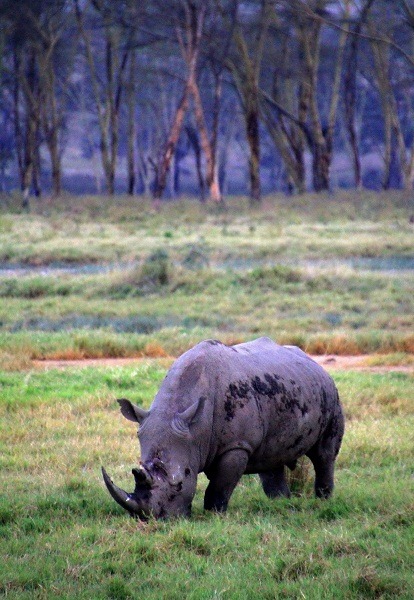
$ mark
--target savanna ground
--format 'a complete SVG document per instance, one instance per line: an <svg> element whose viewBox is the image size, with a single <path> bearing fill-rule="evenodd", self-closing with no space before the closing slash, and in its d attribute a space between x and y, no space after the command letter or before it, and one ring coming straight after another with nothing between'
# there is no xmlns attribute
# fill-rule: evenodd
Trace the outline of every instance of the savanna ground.
<svg viewBox="0 0 414 600"><path fill-rule="evenodd" d="M0 260L5 268L0 277L0 594L9 598L187 598L196 599L307 598L412 598L414 594L414 522L413 249L412 198L398 194L339 194L327 197L267 198L262 209L251 211L242 200L231 200L225 213L189 202L166 205L159 214L137 199L66 198L57 207L46 202L36 205L31 215L18 213L11 198L4 199L0 217ZM207 480L201 475L191 520L142 524L129 519L106 493L99 472L103 464L120 485L131 487L130 468L138 461L135 427L120 416L114 399L123 395L148 408L173 357L203 338L216 337L229 344L265 334L280 342L297 344L312 354L367 355L347 370L331 369L347 415L347 430L338 460L334 498L325 502L313 498L310 466L303 462L292 481L293 498L273 501L265 497L255 476L245 477L234 493L226 516L203 512L202 499ZM38 360L142 358L134 363L40 368Z"/></svg>

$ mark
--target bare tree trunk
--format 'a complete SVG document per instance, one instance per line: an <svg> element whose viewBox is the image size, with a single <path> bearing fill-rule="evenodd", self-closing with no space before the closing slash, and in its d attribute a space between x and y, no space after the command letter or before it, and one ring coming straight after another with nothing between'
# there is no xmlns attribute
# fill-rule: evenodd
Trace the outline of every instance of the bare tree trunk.
<svg viewBox="0 0 414 600"><path fill-rule="evenodd" d="M23 208L29 209L29 204L30 190L33 183L35 195L40 197L40 185L38 177L39 165L39 156L36 157L36 147L38 135L37 103L38 93L38 84L36 70L36 59L34 50L30 49L27 61L27 73L24 72L25 68L24 63L20 63L21 68L19 76L24 94L25 110L25 118L24 151L22 171Z"/></svg>
<svg viewBox="0 0 414 600"><path fill-rule="evenodd" d="M412 191L414 186L414 148L411 148L410 152L410 156L407 162L407 167L404 173L403 185L404 189L408 191Z"/></svg>
<svg viewBox="0 0 414 600"><path fill-rule="evenodd" d="M106 57L105 63L106 69L107 91L107 98L109 122L109 159L108 170L106 175L108 194L113 195L115 191L114 185L115 181L115 172L117 156L118 138L118 116L115 110L114 87L114 46L111 32L107 30L106 45L106 49L105 53Z"/></svg>
<svg viewBox="0 0 414 600"><path fill-rule="evenodd" d="M197 178L199 183L200 197L201 202L205 202L205 186L203 174L202 170L201 157L201 150L198 136L196 131L190 124L186 128L187 137L194 151L196 163Z"/></svg>
<svg viewBox="0 0 414 600"><path fill-rule="evenodd" d="M374 60L377 85L379 93L384 123L384 151L383 155L384 165L384 170L382 180L382 188L385 190L389 189L391 182L392 144L393 133L392 104L393 94L389 78L389 70L390 66L389 55L390 50L389 46L371 39L371 44ZM369 28L372 38L374 38L375 32L372 27Z"/></svg>
<svg viewBox="0 0 414 600"><path fill-rule="evenodd" d="M281 156L286 172L289 181L297 193L304 193L306 188L305 183L305 169L303 148L294 144L292 136L288 136L284 125L280 116L277 120L273 118L265 104L262 111L268 131L273 141Z"/></svg>
<svg viewBox="0 0 414 600"><path fill-rule="evenodd" d="M306 184L305 161L304 157L305 149L305 135L303 129L307 118L309 106L309 91L306 86L300 84L299 89L298 119L301 126L300 128L293 123L290 124L290 134L288 137L291 146L294 159L296 182L296 189L299 194L305 193L306 189Z"/></svg>
<svg viewBox="0 0 414 600"><path fill-rule="evenodd" d="M392 155L392 124L391 117L388 105L383 105L384 127L384 171L382 181L382 188L387 191L391 185L391 177Z"/></svg>
<svg viewBox="0 0 414 600"><path fill-rule="evenodd" d="M134 49L132 49L130 54L129 79L127 90L128 118L127 162L128 168L128 194L133 196L135 189L135 183L136 179L135 170L135 142L136 136L135 113L135 72L136 62L135 58L136 54Z"/></svg>
<svg viewBox="0 0 414 600"><path fill-rule="evenodd" d="M217 186L221 194L221 189L218 168L218 137L220 117L220 112L222 97L223 70L221 67L219 71L215 71L214 76L215 85L214 86L213 120L211 139L211 145L213 161L213 177L217 182Z"/></svg>
<svg viewBox="0 0 414 600"><path fill-rule="evenodd" d="M23 137L20 112L19 113L20 97L20 93L21 89L20 82L21 58L20 54L15 47L13 50L13 59L15 78L14 76L13 97L13 108L14 130L17 159L17 161L20 183L22 191L24 189L23 180L24 150Z"/></svg>
<svg viewBox="0 0 414 600"><path fill-rule="evenodd" d="M220 148L218 164L219 168L219 178L220 186L223 191L226 195L228 192L227 164L228 160L228 151L233 139L234 133L236 126L236 122L237 114L235 110L229 110L227 114L230 114L229 120L227 121L227 125L224 137Z"/></svg>
<svg viewBox="0 0 414 600"><path fill-rule="evenodd" d="M414 180L414 142L411 136L406 136L405 128L400 118L398 105L394 87L395 74L392 70L392 60L391 49L396 46L391 37L378 34L377 22L373 20L368 24L368 28L375 69L373 73L379 94L384 123L384 169L382 185L384 189L388 189L391 183L393 160L397 151L402 185L405 189L412 191ZM402 3L409 23L414 30L414 12L408 2L404 1ZM413 119L414 113L412 106L411 91L407 87L406 103L409 121ZM404 57L413 66L414 58L404 52ZM403 79L403 90L407 83Z"/></svg>
<svg viewBox="0 0 414 600"><path fill-rule="evenodd" d="M250 194L251 204L256 204L260 203L261 197L260 166L260 147L259 124L259 115L258 110L251 109L245 113L247 139L250 151L249 162Z"/></svg>
<svg viewBox="0 0 414 600"><path fill-rule="evenodd" d="M396 101L393 90L391 88L391 117L393 130L397 146L403 188L410 191L413 189L414 175L414 142L411 140L411 147L407 147L404 134L401 123L399 119L397 102Z"/></svg>
<svg viewBox="0 0 414 600"><path fill-rule="evenodd" d="M61 192L61 160L59 150L59 137L60 121L58 107L57 105L55 75L52 57L53 51L58 38L49 40L49 47L44 49L44 51L39 58L40 64L42 83L41 114L42 124L45 135L45 139L49 152L51 162L52 178L52 194L55 198L59 196Z"/></svg>
<svg viewBox="0 0 414 600"><path fill-rule="evenodd" d="M248 45L239 22L234 28L233 36L237 52L237 60L229 60L228 65L233 76L241 101L245 123L246 137L249 149L250 202L253 206L260 202L261 198L260 165L260 145L259 122L260 109L259 92L259 77L265 43L271 18L272 4L269 0L263 0L262 5L260 19L257 32L255 48L250 55Z"/></svg>
<svg viewBox="0 0 414 600"><path fill-rule="evenodd" d="M79 30L84 43L87 61L91 78L93 93L97 111L100 135L100 148L102 164L106 180L108 193L111 193L111 179L110 174L111 164L109 154L108 123L108 113L105 109L101 101L100 89L92 49L91 42L85 30L83 19L83 15L80 9L78 0L75 1L76 16Z"/></svg>
<svg viewBox="0 0 414 600"><path fill-rule="evenodd" d="M158 209L167 183L167 177L175 150L182 128L186 112L187 112L189 101L189 86L187 84L179 104L176 110L166 145L162 156L156 166L156 180L153 194L154 206Z"/></svg>
<svg viewBox="0 0 414 600"><path fill-rule="evenodd" d="M275 70L273 84L273 98L262 94L267 102L262 102L261 109L268 131L281 156L287 176L290 192L295 191L300 194L306 192L306 179L304 155L305 151L305 132L307 128L306 123L309 104L309 88L301 83L296 86L289 85L289 82L279 82L279 65ZM284 66L288 64L291 59L288 45L283 48ZM279 111L276 119L270 109L269 104ZM286 105L290 111L281 112L281 103Z"/></svg>
<svg viewBox="0 0 414 600"><path fill-rule="evenodd" d="M190 91L194 101L195 117L198 129L200 133L201 143L204 154L206 158L206 181L212 201L219 204L222 202L217 173L215 166L216 163L211 142L209 138L199 89L194 78L190 83Z"/></svg>
<svg viewBox="0 0 414 600"><path fill-rule="evenodd" d="M59 147L58 143L57 134L53 133L50 141L48 145L51 158L52 170L52 191L53 197L58 197L61 192L61 163L59 153Z"/></svg>
<svg viewBox="0 0 414 600"><path fill-rule="evenodd" d="M326 148L326 143L317 141L312 148L313 168L313 186L315 191L318 192L326 191L330 189L330 173L331 151Z"/></svg>
<svg viewBox="0 0 414 600"><path fill-rule="evenodd" d="M42 193L41 184L41 160L40 151L39 130L39 123L40 122L36 121L36 128L34 154L34 159L32 175L32 183L34 194L36 198L40 198Z"/></svg>
<svg viewBox="0 0 414 600"><path fill-rule="evenodd" d="M207 6L205 1L198 7L191 2L185 2L186 22L185 28L186 30L187 45L186 47L181 36L179 38L183 56L187 64L189 75L188 84L190 93L193 99L195 119L200 136L201 144L206 161L206 183L208 187L211 200L219 205L222 201L218 178L214 148L209 136L201 97L197 81L197 67L199 52Z"/></svg>
<svg viewBox="0 0 414 600"><path fill-rule="evenodd" d="M345 119L349 142L351 149L354 174L354 183L356 188L359 189L362 187L362 174L360 154L355 124L356 92L357 52L358 54L358 36L356 31L352 38L350 52L344 80L344 95Z"/></svg>

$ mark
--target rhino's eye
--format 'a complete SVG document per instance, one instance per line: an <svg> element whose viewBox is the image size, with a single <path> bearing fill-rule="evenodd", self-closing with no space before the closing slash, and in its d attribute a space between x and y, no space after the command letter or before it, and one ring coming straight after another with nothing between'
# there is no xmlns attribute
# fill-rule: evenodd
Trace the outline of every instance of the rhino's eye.
<svg viewBox="0 0 414 600"><path fill-rule="evenodd" d="M159 459L154 459L153 462L153 467L155 471L165 476L168 474L165 466L163 462Z"/></svg>

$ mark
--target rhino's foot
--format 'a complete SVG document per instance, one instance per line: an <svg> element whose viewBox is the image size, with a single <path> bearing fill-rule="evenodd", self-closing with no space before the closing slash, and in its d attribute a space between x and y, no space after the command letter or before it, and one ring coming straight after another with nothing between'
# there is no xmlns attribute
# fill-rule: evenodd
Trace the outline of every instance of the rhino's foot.
<svg viewBox="0 0 414 600"><path fill-rule="evenodd" d="M265 493L269 498L284 497L290 498L290 490L285 480L284 465L271 472L267 473L263 473L259 474L263 489Z"/></svg>
<svg viewBox="0 0 414 600"><path fill-rule="evenodd" d="M316 497L323 499L327 499L332 495L333 489L333 485L331 486L320 486L319 484L317 487L315 483L315 493Z"/></svg>
<svg viewBox="0 0 414 600"><path fill-rule="evenodd" d="M316 497L326 499L331 496L334 486L334 469L335 457L326 453L309 452L308 456L311 460L313 464L315 472L315 481L314 488Z"/></svg>
<svg viewBox="0 0 414 600"><path fill-rule="evenodd" d="M228 504L228 499L221 494L207 488L204 499L204 509L222 513L226 512Z"/></svg>

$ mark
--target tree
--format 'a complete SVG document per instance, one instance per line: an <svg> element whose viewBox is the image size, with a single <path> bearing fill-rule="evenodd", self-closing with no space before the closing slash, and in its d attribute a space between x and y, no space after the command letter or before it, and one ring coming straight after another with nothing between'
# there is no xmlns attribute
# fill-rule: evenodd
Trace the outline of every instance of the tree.
<svg viewBox="0 0 414 600"><path fill-rule="evenodd" d="M92 6L100 17L104 35L103 40L99 38L94 40L91 32L93 23L87 14L89 25L85 23L85 14L81 7L79 0L74 0L76 17L80 34L83 44L92 87L93 96L97 113L100 136L100 146L103 170L105 175L107 192L112 196L115 191L115 181L119 144L119 119L122 95L125 90L125 74L133 43L134 27L130 27L125 39L123 35L123 30L118 18L119 11L123 11L133 17L135 8L131 2L112 2L108 0L90 0ZM98 63L101 56L99 49L99 42L103 42L104 67ZM100 78L103 70L104 78Z"/></svg>
<svg viewBox="0 0 414 600"><path fill-rule="evenodd" d="M413 44L414 38L414 9L404 0L400 4L404 12L398 13L384 1L377 2L376 9L367 23L367 29L373 57L373 66L372 75L379 93L384 125L384 169L382 185L385 190L391 186L392 170L396 153L403 187L408 190L412 190L414 182L414 128L413 124L414 110L414 103L412 93L412 73L414 69L414 53L411 55L401 50L406 38ZM409 74L406 72L408 62Z"/></svg>
<svg viewBox="0 0 414 600"><path fill-rule="evenodd" d="M260 105L259 82L265 45L272 14L272 0L260 0L259 5L255 7L256 11L253 35L249 36L244 32L243 23L243 5L239 5L238 17L233 32L234 50L227 59L227 65L233 77L240 100L244 118L246 137L249 149L250 200L252 204L260 203L261 195L260 168ZM246 18L247 24L251 27L251 17L249 13Z"/></svg>
<svg viewBox="0 0 414 600"><path fill-rule="evenodd" d="M53 195L58 196L61 190L61 134L64 122L65 96L63 92L69 73L68 53L63 51L63 35L68 16L65 0L18 0L14 2L3 2L1 8L8 27L9 54L8 58L13 104L15 140L24 206L28 208L30 189L32 185L36 195L40 195L40 145L44 139L48 148L51 164Z"/></svg>
<svg viewBox="0 0 414 600"><path fill-rule="evenodd" d="M332 158L333 142L339 98L345 44L349 28L349 0L345 1L343 18L345 22L343 28L339 33L336 56L331 73L331 92L330 99L324 115L321 110L318 89L320 76L321 42L323 20L318 17L325 12L329 3L325 0L316 0L310 13L303 0L296 0L296 20L299 39L304 58L304 76L309 95L309 106L308 135L309 145L312 156L313 186L316 192L330 189L330 176L329 171Z"/></svg>
<svg viewBox="0 0 414 600"><path fill-rule="evenodd" d="M287 177L288 189L292 192L303 193L306 189L305 154L307 134L307 123L309 98L308 87L304 84L301 66L299 49L291 17L280 11L278 15L275 11L271 45L272 53L266 58L269 65L267 82L265 78L263 84L269 88L269 94L261 90L261 112L271 138L283 161Z"/></svg>
<svg viewBox="0 0 414 600"><path fill-rule="evenodd" d="M154 200L157 206L163 194L166 184L166 180L183 126L185 117L192 99L194 107L194 115L201 142L201 146L206 160L206 181L212 201L216 203L222 202L212 141L209 136L203 104L198 83L198 73L200 53L207 11L210 7L210 0L201 0L197 2L190 0L183 0L180 6L182 10L176 13L175 31L183 59L186 66L186 79L183 92L175 113L165 148L158 162L156 169L156 185L154 191Z"/></svg>
<svg viewBox="0 0 414 600"><path fill-rule="evenodd" d="M354 25L349 36L348 47L345 63L344 86L344 119L352 157L355 187L358 189L362 186L362 172L359 142L355 124L356 118L357 96L358 55L361 39L361 32L362 32L372 6L375 0L366 0L359 13L358 17L354 19ZM354 13L357 9L355 1L352 6Z"/></svg>
<svg viewBox="0 0 414 600"><path fill-rule="evenodd" d="M314 190L318 192L328 190L330 186L330 167L332 159L333 145L340 94L345 45L349 29L349 18L350 0L345 0L341 17L343 24L336 39L323 39L323 27L326 22L329 5L334 4L328 0L313 0L309 2L303 0L283 1L277 3L282 11L293 22L298 45L299 74L302 80L298 112L297 116L270 95L265 93L263 95L267 102L284 117L288 118L304 132L312 158L312 177ZM320 91L323 86L324 91L330 90L330 94L321 95ZM336 54L332 49L331 45L336 45ZM285 138L290 137L285 129ZM291 144L294 149L298 143ZM326 81L322 78L325 73Z"/></svg>

